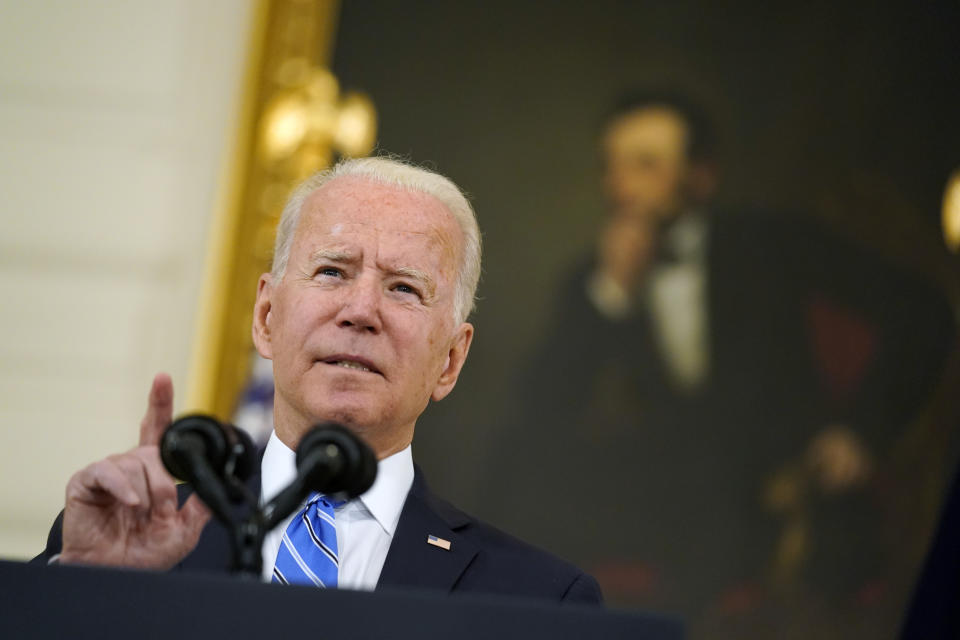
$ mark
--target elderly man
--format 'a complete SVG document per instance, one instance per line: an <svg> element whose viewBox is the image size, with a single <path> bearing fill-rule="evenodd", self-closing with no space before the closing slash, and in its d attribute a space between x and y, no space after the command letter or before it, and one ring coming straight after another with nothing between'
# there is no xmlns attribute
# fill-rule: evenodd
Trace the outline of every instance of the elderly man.
<svg viewBox="0 0 960 640"><path fill-rule="evenodd" d="M538 597L560 601L600 602L599 587L591 577L468 516L432 495L412 461L411 444L416 422L430 400L440 401L453 390L470 348L474 330L468 319L480 273L480 236L472 208L455 184L442 176L387 158L348 160L313 177L294 192L279 223L272 271L260 278L254 312L253 339L260 354L273 361L275 381L275 430L264 452L261 469L261 496L267 501L290 481L295 473L293 449L312 425L325 420L344 424L372 446L379 460L377 482L362 497L340 505L314 499L280 525L263 543L264 577L277 582L315 582L327 568L303 563L293 540L301 520L317 531L331 524L334 567L324 584L363 589L402 586ZM229 555L227 534L193 495L178 508L178 491L159 460L157 442L172 416L172 385L166 375L155 377L138 448L92 464L70 478L62 521L53 527L46 551L36 560L139 567L225 570Z"/></svg>

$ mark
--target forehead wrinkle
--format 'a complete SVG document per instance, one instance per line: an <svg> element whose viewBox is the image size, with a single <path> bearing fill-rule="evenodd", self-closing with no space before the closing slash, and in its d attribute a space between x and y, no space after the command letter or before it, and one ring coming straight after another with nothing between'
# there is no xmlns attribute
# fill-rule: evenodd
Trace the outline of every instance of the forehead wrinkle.
<svg viewBox="0 0 960 640"><path fill-rule="evenodd" d="M356 259L356 255L345 249L322 248L312 252L309 257L311 262L317 262L327 260L337 262L348 262Z"/></svg>
<svg viewBox="0 0 960 640"><path fill-rule="evenodd" d="M353 231L372 232L378 239L375 255L371 256L382 274L411 277L424 284L429 298L436 298L438 290L448 282L455 288L461 264L464 241L463 232L457 220L444 204L431 195L383 184L353 176L343 176L326 184L312 196L314 207L311 212L313 221L332 242L331 252L315 251L309 257L354 264L367 258L362 253L335 250L350 248L350 238ZM379 242L387 235L405 237L408 241L425 242L429 248L424 253L423 248L413 248L414 254L427 259L426 253L437 252L438 264L433 265L432 256L427 260L431 263L413 266L407 261L410 256L402 256L406 251L390 256L384 255L385 246ZM407 216L402 224L396 224L397 219L391 216L366 216L369 205L394 209ZM395 247L387 249L393 254Z"/></svg>
<svg viewBox="0 0 960 640"><path fill-rule="evenodd" d="M410 266L388 267L379 266L378 269L389 276L408 277L421 282L426 289L429 296L433 296L436 289L435 280L426 271ZM344 263L355 262L360 259L355 253L347 250L330 248L323 248L313 251L310 255L311 264L327 261Z"/></svg>

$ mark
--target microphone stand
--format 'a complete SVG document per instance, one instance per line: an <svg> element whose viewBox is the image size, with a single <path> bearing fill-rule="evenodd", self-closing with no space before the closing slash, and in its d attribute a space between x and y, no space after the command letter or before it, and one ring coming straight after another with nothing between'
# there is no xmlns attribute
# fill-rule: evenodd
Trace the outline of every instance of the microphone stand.
<svg viewBox="0 0 960 640"><path fill-rule="evenodd" d="M214 513L231 532L232 554L231 571L245 579L260 580L262 573L262 547L265 535L297 509L315 486L322 486L339 472L340 466L336 464L320 464L324 461L330 462L332 458L342 464L339 453L324 452L323 456L310 456L298 466L298 473L292 482L271 500L261 507L257 496L233 474L226 477L232 494L247 504L249 511L246 518L238 518L223 509L213 509ZM194 487L202 498L211 491Z"/></svg>
<svg viewBox="0 0 960 640"><path fill-rule="evenodd" d="M266 534L298 507L310 490L299 476L278 495L261 507L257 496L237 478L229 476L228 480L235 495L240 497L248 508L245 517L239 517L235 511L232 515L216 509L214 513L230 532L232 551L231 572L245 579L260 580L263 566L262 547ZM203 491L196 491L203 497Z"/></svg>
<svg viewBox="0 0 960 640"><path fill-rule="evenodd" d="M265 505L259 505L259 497L240 479L248 477L252 465L242 457L251 446L238 441L227 453L222 472L214 472L209 459L209 441L217 438L217 430L209 426L210 419L205 418L198 424L168 429L164 437L170 447L170 459L164 458L164 463L173 474L192 478L193 489L229 531L232 549L232 572L248 579L260 580L262 572L262 547L266 534L297 509L313 489L346 498L358 496L373 484L377 469L375 456L368 446L342 426L331 423L316 426L302 438L297 450L295 479ZM246 517L242 516L231 504L246 504Z"/></svg>

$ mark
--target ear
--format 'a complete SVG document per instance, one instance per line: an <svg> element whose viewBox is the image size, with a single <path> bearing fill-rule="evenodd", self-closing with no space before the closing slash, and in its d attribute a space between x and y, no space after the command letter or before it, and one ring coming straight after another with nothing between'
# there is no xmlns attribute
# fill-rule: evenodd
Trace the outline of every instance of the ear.
<svg viewBox="0 0 960 640"><path fill-rule="evenodd" d="M271 327L272 319L272 300L273 286L271 273L263 273L259 279L256 300L254 307L252 326L252 336L254 344L259 354L266 359L272 359Z"/></svg>
<svg viewBox="0 0 960 640"><path fill-rule="evenodd" d="M462 323L456 332L448 353L445 364L431 397L435 401L439 401L446 397L453 389L467 357L474 332L474 327L469 323Z"/></svg>

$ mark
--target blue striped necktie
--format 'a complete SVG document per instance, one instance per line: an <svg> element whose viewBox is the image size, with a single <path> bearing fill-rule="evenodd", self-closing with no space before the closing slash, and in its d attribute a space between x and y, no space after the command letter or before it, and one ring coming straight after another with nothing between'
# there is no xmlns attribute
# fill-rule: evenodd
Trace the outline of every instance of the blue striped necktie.
<svg viewBox="0 0 960 640"><path fill-rule="evenodd" d="M328 588L336 588L338 581L339 562L334 509L343 504L318 493L312 493L305 506L293 519L284 531L273 572L272 583L313 585Z"/></svg>

